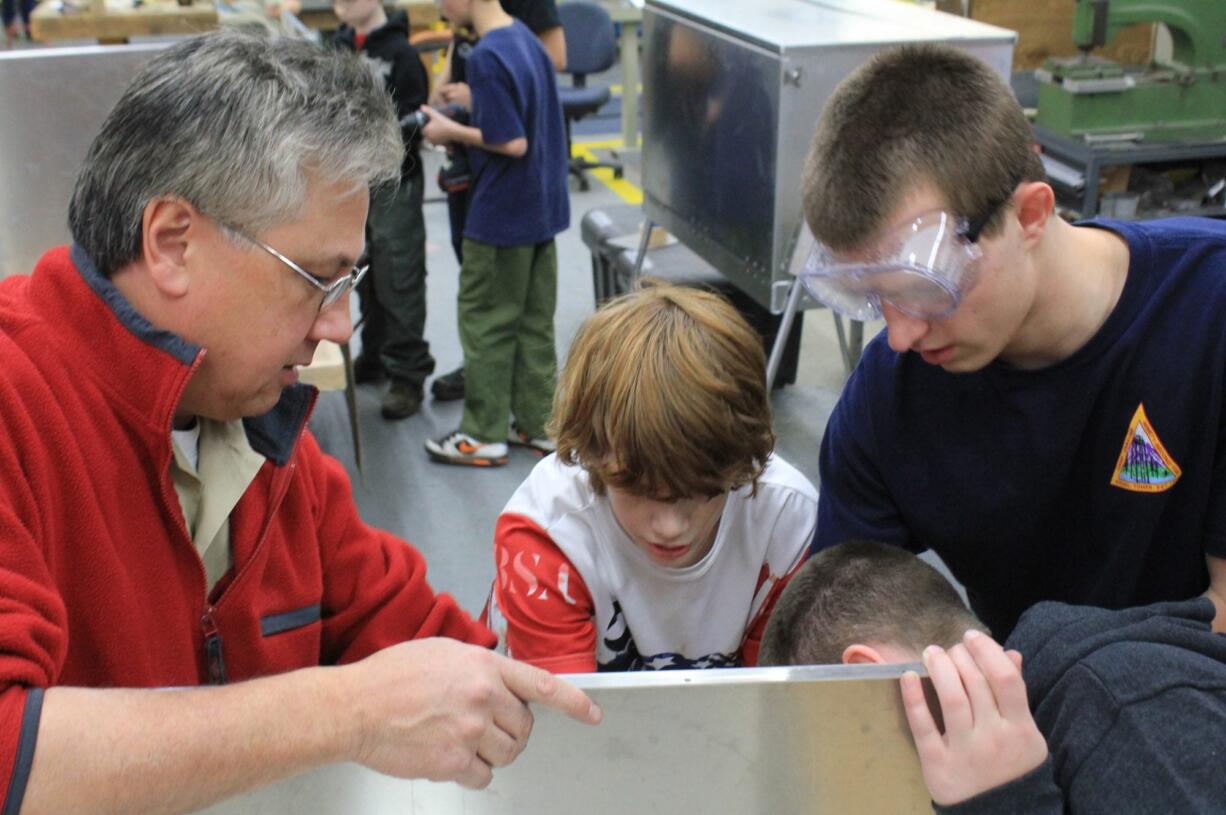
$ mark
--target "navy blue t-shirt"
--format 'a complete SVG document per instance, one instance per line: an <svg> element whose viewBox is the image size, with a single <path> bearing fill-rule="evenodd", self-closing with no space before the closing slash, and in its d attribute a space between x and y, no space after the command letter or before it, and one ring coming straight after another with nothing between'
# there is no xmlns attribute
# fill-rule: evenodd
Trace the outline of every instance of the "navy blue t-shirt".
<svg viewBox="0 0 1226 815"><path fill-rule="evenodd" d="M471 124L481 130L486 144L500 144L522 136L528 140L527 154L518 159L478 149L469 151L474 178L464 234L467 238L499 246L533 245L550 239L570 225L565 127L552 63L540 42L522 22L515 20L512 25L491 31L482 38L469 56L466 69L472 97Z"/></svg>
<svg viewBox="0 0 1226 815"><path fill-rule="evenodd" d="M1119 302L1097 334L1071 357L1041 370L1020 370L998 361L975 373L951 374L914 354L890 351L884 333L873 340L835 408L821 445L819 519L813 551L853 538L878 540L937 552L966 587L973 608L999 639L1007 636L1024 610L1042 599L1115 608L1193 597L1209 585L1204 554L1226 558L1226 223L1206 219L1182 218L1144 223L1092 222L1127 239L1131 261Z"/></svg>

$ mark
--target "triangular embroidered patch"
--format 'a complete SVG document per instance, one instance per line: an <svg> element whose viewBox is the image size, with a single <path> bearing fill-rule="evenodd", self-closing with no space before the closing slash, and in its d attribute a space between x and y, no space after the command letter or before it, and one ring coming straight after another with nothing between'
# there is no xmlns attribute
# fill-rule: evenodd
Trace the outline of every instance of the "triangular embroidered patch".
<svg viewBox="0 0 1226 815"><path fill-rule="evenodd" d="M1151 425L1141 403L1137 409L1132 419L1110 484L1127 490L1141 492L1162 492L1172 487L1181 475L1181 469L1168 453Z"/></svg>

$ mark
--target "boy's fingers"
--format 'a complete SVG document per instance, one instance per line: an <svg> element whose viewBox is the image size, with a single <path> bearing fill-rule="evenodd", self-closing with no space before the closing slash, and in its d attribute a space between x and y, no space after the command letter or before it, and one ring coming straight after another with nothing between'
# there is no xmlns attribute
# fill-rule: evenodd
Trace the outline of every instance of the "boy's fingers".
<svg viewBox="0 0 1226 815"><path fill-rule="evenodd" d="M1010 719L1031 716L1025 686L1019 667L993 639L979 632L968 632L965 641L968 649L991 688L1001 714Z"/></svg>
<svg viewBox="0 0 1226 815"><path fill-rule="evenodd" d="M948 650L949 657L957 668L964 688L970 701L973 719L975 723L985 722L994 717L999 717L998 705L988 681L971 653L964 644L959 643Z"/></svg>
<svg viewBox="0 0 1226 815"><path fill-rule="evenodd" d="M1006 654L1015 665L1019 671L1023 671L1023 656L1019 651L1011 649L1006 652Z"/></svg>
<svg viewBox="0 0 1226 815"><path fill-rule="evenodd" d="M901 691L905 714L916 745L917 751L922 761L930 761L939 757L944 752L944 743L931 712L924 694L920 677L913 671L907 671L900 679Z"/></svg>
<svg viewBox="0 0 1226 815"><path fill-rule="evenodd" d="M598 724L602 717L601 709L580 690L545 671L526 664L508 659L503 664L502 676L507 688L524 702L537 702L558 710L578 721L590 724Z"/></svg>
<svg viewBox="0 0 1226 815"><path fill-rule="evenodd" d="M923 661L927 669L940 703L947 736L968 731L973 725L973 721L970 703L956 667L942 648L934 645L927 647L923 653Z"/></svg>

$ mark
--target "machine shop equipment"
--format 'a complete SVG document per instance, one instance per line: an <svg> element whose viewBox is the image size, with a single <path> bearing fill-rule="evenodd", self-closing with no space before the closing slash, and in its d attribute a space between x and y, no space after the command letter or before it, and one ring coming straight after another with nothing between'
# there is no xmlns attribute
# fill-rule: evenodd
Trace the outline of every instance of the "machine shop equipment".
<svg viewBox="0 0 1226 815"><path fill-rule="evenodd" d="M1077 0L1074 10L1072 37L1083 53L1071 58L1051 58L1038 73L1039 83L1037 125L1065 136L1088 140L1167 141L1176 140L1202 142L1226 139L1226 3L1221 0ZM1171 33L1172 51L1170 60L1151 59L1148 65L1128 66L1089 55L1091 49L1109 43L1123 28L1140 23L1164 23Z"/></svg>
<svg viewBox="0 0 1226 815"><path fill-rule="evenodd" d="M647 0L643 21L643 208L649 221L662 226L739 289L773 314L783 314L776 337L788 338L795 310L819 306L793 285L796 256L801 263L808 231L802 227L801 174L819 112L838 83L882 48L908 43L947 43L980 57L1008 79L1017 34L1003 28L891 0ZM850 342L845 341L841 317L834 318L848 370L858 358L863 324L852 323ZM782 355L782 343L777 342L767 369L772 383ZM635 276L646 254L645 240L639 251Z"/></svg>
<svg viewBox="0 0 1226 815"><path fill-rule="evenodd" d="M891 0L648 0L643 17L643 184L645 212L747 294L774 313L782 312L791 280L788 270L802 220L800 174L819 113L837 83L883 47L912 42L953 44L984 59L1008 79L1016 34L1001 28Z"/></svg>

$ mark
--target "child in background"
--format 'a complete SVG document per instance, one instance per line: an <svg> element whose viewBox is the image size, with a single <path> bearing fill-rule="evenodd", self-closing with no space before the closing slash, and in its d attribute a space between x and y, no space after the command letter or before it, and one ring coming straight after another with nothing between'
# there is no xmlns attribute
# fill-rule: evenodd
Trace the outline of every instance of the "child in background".
<svg viewBox="0 0 1226 815"><path fill-rule="evenodd" d="M424 105L430 120L422 132L431 143L459 142L471 148L472 185L464 235L458 304L459 332L465 358L466 384L463 420L458 430L424 445L435 461L474 466L497 466L507 463L508 416L513 413L517 424L512 440L544 452L553 448L545 433L556 370L553 320L557 282L555 235L569 225L565 129L551 60L534 34L504 11L497 0L440 0L440 12L455 24L472 26L481 39L468 57L467 70L471 99L471 126L462 125Z"/></svg>
<svg viewBox="0 0 1226 815"><path fill-rule="evenodd" d="M381 412L385 419L404 419L419 412L425 381L436 365L424 336L426 313L425 227L422 212L424 177L419 156L420 136L418 124L404 121L426 101L430 82L416 50L408 43L408 21L403 10L388 17L379 0L334 0L333 7L342 25L332 41L338 47L357 51L383 81L396 104L406 150L400 184L395 188L383 188L372 191L367 227L367 240L370 266L369 283L360 289L365 322L362 333L362 352L353 365L357 383L375 382L388 375L392 382L382 401Z"/></svg>
<svg viewBox="0 0 1226 815"><path fill-rule="evenodd" d="M566 42L554 0L501 0L501 6L508 14L524 23L540 40L557 71L564 71L566 63ZM467 58L479 40L469 26L454 27L452 43L448 50L442 82L432 91L430 104L435 107L447 104L457 104L467 109L472 105L466 70ZM440 185L446 193L452 246L458 262L462 263L463 232L468 208L468 187L440 179ZM432 397L441 401L462 399L465 394L463 365L434 379L431 388ZM466 147L454 144L448 146L449 161L468 170Z"/></svg>
<svg viewBox="0 0 1226 815"><path fill-rule="evenodd" d="M1 14L6 40L6 47L12 47L17 40L30 40L30 17L36 5L35 0L3 0Z"/></svg>
<svg viewBox="0 0 1226 815"><path fill-rule="evenodd" d="M558 452L540 462L503 510L495 531L496 578L485 616L509 655L557 673L755 665L762 629L780 591L802 561L816 524L817 492L804 476L773 453L774 440L761 341L735 309L717 294L655 284L608 303L582 326L571 348L553 406Z"/></svg>

